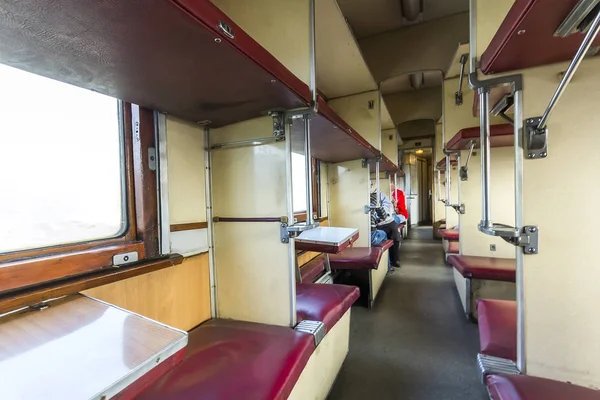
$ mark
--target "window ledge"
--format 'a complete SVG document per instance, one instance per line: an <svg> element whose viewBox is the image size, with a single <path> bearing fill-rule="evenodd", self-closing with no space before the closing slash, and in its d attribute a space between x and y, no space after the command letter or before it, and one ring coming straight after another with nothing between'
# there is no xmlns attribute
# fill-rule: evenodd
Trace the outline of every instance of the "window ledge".
<svg viewBox="0 0 600 400"><path fill-rule="evenodd" d="M149 273L181 264L184 258L178 254L174 254L165 258L149 261L144 261L134 265L116 268L110 267L87 274L48 283L24 289L4 293L0 293L0 315L5 313L52 299L122 280Z"/></svg>

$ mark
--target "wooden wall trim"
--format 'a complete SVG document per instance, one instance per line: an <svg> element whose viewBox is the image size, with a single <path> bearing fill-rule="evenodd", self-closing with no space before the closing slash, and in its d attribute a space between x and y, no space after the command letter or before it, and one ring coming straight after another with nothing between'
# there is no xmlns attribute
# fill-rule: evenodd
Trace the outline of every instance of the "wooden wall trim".
<svg viewBox="0 0 600 400"><path fill-rule="evenodd" d="M0 314L55 298L89 289L122 280L174 266L182 263L183 259L181 255L175 254L163 259L144 262L131 266L118 268L110 267L81 276L66 279L45 284L32 288L5 293L0 295Z"/></svg>
<svg viewBox="0 0 600 400"><path fill-rule="evenodd" d="M195 223L190 223L174 224L170 225L170 231L173 232L185 231L192 230L203 229L207 229L208 227L208 223L206 222L193 222Z"/></svg>

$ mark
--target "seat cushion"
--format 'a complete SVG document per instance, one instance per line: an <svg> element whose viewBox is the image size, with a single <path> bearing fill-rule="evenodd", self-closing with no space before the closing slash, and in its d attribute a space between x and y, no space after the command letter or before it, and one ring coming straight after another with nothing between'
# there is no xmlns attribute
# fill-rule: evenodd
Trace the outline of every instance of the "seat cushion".
<svg viewBox="0 0 600 400"><path fill-rule="evenodd" d="M479 329L480 349L481 353L487 355L516 361L517 357L517 305L515 301L494 300L482 299L477 302L478 322Z"/></svg>
<svg viewBox="0 0 600 400"><path fill-rule="evenodd" d="M451 241L453 242L449 242L448 247L447 253L450 254L459 254L459 242L457 241Z"/></svg>
<svg viewBox="0 0 600 400"><path fill-rule="evenodd" d="M331 284L323 284L304 283L296 285L296 306L298 322L305 320L320 321L324 323L328 331L334 326L359 297L360 293L358 287L345 285Z"/></svg>
<svg viewBox="0 0 600 400"><path fill-rule="evenodd" d="M141 394L137 399L143 400L236 399L284 399L288 397L314 349L314 341L312 335L295 331L286 327L228 320L216 319L208 322L190 331L185 361L161 378Z"/></svg>
<svg viewBox="0 0 600 400"><path fill-rule="evenodd" d="M376 247L382 248L384 252L386 250L387 250L393 246L394 242L391 240L386 240L377 245L373 245Z"/></svg>
<svg viewBox="0 0 600 400"><path fill-rule="evenodd" d="M486 378L486 383L490 396L491 400L600 400L600 391L579 386L564 382L524 375L491 375Z"/></svg>
<svg viewBox="0 0 600 400"><path fill-rule="evenodd" d="M331 269L347 270L348 269L377 269L381 257L383 253L383 249L380 247L356 247L352 248L347 248L339 254L333 254L329 256Z"/></svg>
<svg viewBox="0 0 600 400"><path fill-rule="evenodd" d="M469 256L459 255L452 255L448 257L448 262L456 268L460 272L463 277L487 280L493 280L511 282L515 282L516 276L516 264L514 259L510 259L486 257Z"/></svg>
<svg viewBox="0 0 600 400"><path fill-rule="evenodd" d="M325 269L325 259L322 255L313 259L307 263L300 267L300 271L302 280L302 282L307 283L313 282Z"/></svg>
<svg viewBox="0 0 600 400"><path fill-rule="evenodd" d="M459 240L459 230L453 229L440 229L439 232L443 239L449 240L451 241L455 241Z"/></svg>

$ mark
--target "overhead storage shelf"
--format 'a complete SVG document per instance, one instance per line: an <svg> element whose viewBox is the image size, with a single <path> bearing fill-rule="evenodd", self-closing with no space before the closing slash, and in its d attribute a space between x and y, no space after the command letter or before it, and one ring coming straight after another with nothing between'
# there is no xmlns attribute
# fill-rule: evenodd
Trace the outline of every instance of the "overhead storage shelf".
<svg viewBox="0 0 600 400"><path fill-rule="evenodd" d="M563 38L553 34L580 0L516 0L488 47L481 57L481 70L486 74L499 73L545 65L565 61L572 59L584 38L583 34L575 33ZM600 46L600 37L594 41L593 45Z"/></svg>
<svg viewBox="0 0 600 400"><path fill-rule="evenodd" d="M436 165L436 169L437 169L443 172L444 171L446 170L446 161L447 157L443 157ZM450 161L450 162L452 166L456 166L458 163L456 157L453 155L452 154Z"/></svg>
<svg viewBox="0 0 600 400"><path fill-rule="evenodd" d="M290 109L306 106L309 95L308 87L208 1L181 1L177 3L166 0L155 1L150 8L144 1L90 1L59 0L51 2L21 1L4 4L0 20L0 62L21 69L194 121L209 123L211 127L218 127L259 116L272 109Z"/></svg>
<svg viewBox="0 0 600 400"><path fill-rule="evenodd" d="M479 147L480 131L480 126L461 129L453 138L448 141L446 148L449 150L468 150L470 147L472 142L476 141L476 147ZM490 125L490 141L491 147L509 147L513 146L514 136L514 127L510 124Z"/></svg>
<svg viewBox="0 0 600 400"><path fill-rule="evenodd" d="M379 156L380 152L358 133L352 128L320 97L318 114L311 116L311 151L313 157L322 161L334 163L359 159L373 159ZM293 152L303 153L304 138L303 123L301 119L295 119L292 128L292 134Z"/></svg>

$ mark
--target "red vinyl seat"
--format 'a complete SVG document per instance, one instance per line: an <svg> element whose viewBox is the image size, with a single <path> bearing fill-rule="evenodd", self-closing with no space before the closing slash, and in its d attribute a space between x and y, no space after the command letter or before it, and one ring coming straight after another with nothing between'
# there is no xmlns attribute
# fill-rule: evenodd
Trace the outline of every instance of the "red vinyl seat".
<svg viewBox="0 0 600 400"><path fill-rule="evenodd" d="M182 363L158 380L141 394L137 399L142 400L239 399L258 400L287 398L314 350L314 339L312 335L296 331L286 327L219 319L214 319L189 332L186 358Z"/></svg>
<svg viewBox="0 0 600 400"><path fill-rule="evenodd" d="M480 352L485 355L508 359L516 362L517 356L517 306L515 301L482 299L477 302L478 319L480 346Z"/></svg>
<svg viewBox="0 0 600 400"><path fill-rule="evenodd" d="M394 243L393 240L384 240L384 241L377 245L373 245L376 247L382 248L384 252L386 250L387 250L392 247Z"/></svg>
<svg viewBox="0 0 600 400"><path fill-rule="evenodd" d="M459 240L459 230L453 229L439 229L438 231L444 240L455 241Z"/></svg>
<svg viewBox="0 0 600 400"><path fill-rule="evenodd" d="M296 301L297 319L299 323L303 320L319 321L323 322L328 332L351 307L360 295L359 287L345 285L331 284L321 284L304 283L296 285Z"/></svg>
<svg viewBox="0 0 600 400"><path fill-rule="evenodd" d="M325 269L325 259L322 255L313 259L307 263L303 265L300 269L301 278L303 283L307 283L314 282L317 277L322 274Z"/></svg>
<svg viewBox="0 0 600 400"><path fill-rule="evenodd" d="M449 243L447 253L450 254L459 254L459 242L457 241L452 241L450 242Z"/></svg>
<svg viewBox="0 0 600 400"><path fill-rule="evenodd" d="M486 384L491 400L600 400L600 391L564 382L556 381L548 379L523 375L491 375L486 378Z"/></svg>
<svg viewBox="0 0 600 400"><path fill-rule="evenodd" d="M510 259L486 257L455 255L450 255L447 262L455 267L460 272L463 277L486 280L492 280L510 282L515 282L516 278L516 265L514 259Z"/></svg>
<svg viewBox="0 0 600 400"><path fill-rule="evenodd" d="M347 248L339 254L333 254L329 256L330 264L331 268L339 270L360 269L377 269L382 255L384 251L381 247L355 247L353 248Z"/></svg>

